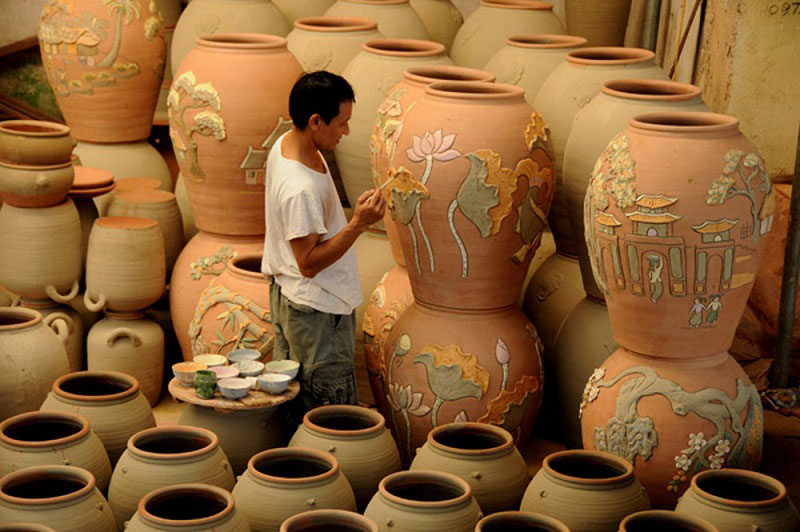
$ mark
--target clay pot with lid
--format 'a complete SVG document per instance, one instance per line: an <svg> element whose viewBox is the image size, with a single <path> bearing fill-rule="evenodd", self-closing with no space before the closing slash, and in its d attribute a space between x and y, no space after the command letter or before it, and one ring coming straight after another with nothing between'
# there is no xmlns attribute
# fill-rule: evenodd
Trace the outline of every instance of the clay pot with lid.
<svg viewBox="0 0 800 532"><path fill-rule="evenodd" d="M481 0L480 5L466 19L454 38L451 53L453 60L457 65L482 69L488 61L504 44L507 38L513 35L528 33L557 34L567 34L566 30L558 18L553 12L553 4L530 0Z"/></svg>
<svg viewBox="0 0 800 532"><path fill-rule="evenodd" d="M544 515L531 512L515 511L505 511L488 515L480 520L476 526L475 532L505 532L509 530L513 530L519 532L523 532L527 530L542 532L570 532L569 528L561 522L556 519Z"/></svg>
<svg viewBox="0 0 800 532"><path fill-rule="evenodd" d="M52 386L52 390L42 404L40 410L44 412L54 411L79 413L88 419L93 430L103 443L113 466L124 451L129 437L141 430L156 426L151 408L141 393L138 381L130 376L119 372L83 371L67 374L57 379Z"/></svg>
<svg viewBox="0 0 800 532"><path fill-rule="evenodd" d="M0 162L21 165L56 165L70 162L72 151L76 143L70 133L69 127L59 123L46 121L32 120L5 120L0 123Z"/></svg>
<svg viewBox="0 0 800 532"><path fill-rule="evenodd" d="M69 363L64 345L68 336L67 323L56 313L45 319L36 311L24 308L0 307L0 374L6 375L6 382L0 389L0 419L5 419L20 413L38 408L46 396L48 391L56 380L69 372Z"/></svg>
<svg viewBox="0 0 800 532"><path fill-rule="evenodd" d="M646 511L637 512L628 516L620 523L619 532L651 532L657 530L665 530L677 532L719 532L719 529L707 521L694 516L678 514L677 512L662 510L644 510Z"/></svg>
<svg viewBox="0 0 800 532"><path fill-rule="evenodd" d="M59 204L65 199L74 179L74 171L71 161L49 165L25 165L8 162L0 161L0 195L5 203L19 207L30 208L47 207Z"/></svg>
<svg viewBox="0 0 800 532"><path fill-rule="evenodd" d="M418 450L411 465L411 470L433 470L451 473L466 481L472 489L473 496L485 514L489 514L505 510L517 509L523 494L530 480L524 460L516 448L511 434L502 428L487 424L470 422L471 423L450 423L438 426L429 432L426 443Z"/></svg>
<svg viewBox="0 0 800 532"><path fill-rule="evenodd" d="M119 527L133 516L141 499L148 493L158 488L184 483L197 483L213 485L230 491L235 483L234 476L223 450L219 447L217 435L207 429L185 426L169 426L142 430L131 436L127 443L127 448L120 458L114 470L108 492L108 499Z"/></svg>
<svg viewBox="0 0 800 532"><path fill-rule="evenodd" d="M83 415L64 412L45 412L33 411L16 415L0 423L0 477L14 471L33 466L48 465L70 465L82 468L92 473L100 490L104 492L108 486L111 475L111 466L106 452L101 441L91 429L88 421Z"/></svg>
<svg viewBox="0 0 800 532"><path fill-rule="evenodd" d="M139 501L137 510L124 529L129 532L140 532L212 530L219 532L249 532L251 529L244 514L239 510L231 494L221 487L204 484L195 483L191 484L178 484L157 489L150 492Z"/></svg>
<svg viewBox="0 0 800 532"><path fill-rule="evenodd" d="M19 304L23 307L32 309L41 314L43 318L47 319L50 315L57 314L56 318L60 318L66 323L67 339L64 345L69 363L69 371L77 371L83 368L84 364L84 353L85 329L82 318L79 312L68 306L64 305L60 305L51 301L21 299Z"/></svg>
<svg viewBox="0 0 800 532"><path fill-rule="evenodd" d="M384 37L377 29L377 22L371 18L344 16L318 16L297 19L294 23L294 29L286 36L288 49L298 60L305 71L325 70L340 74L351 60L361 51L363 43Z"/></svg>
<svg viewBox="0 0 800 532"><path fill-rule="evenodd" d="M382 531L413 532L421 530L438 530L444 532L472 532L482 515L479 507L472 494L469 484L458 477L449 473L423 470L419 471L401 471L387 476L381 481L378 492L373 497L363 514L376 522Z"/></svg>
<svg viewBox="0 0 800 532"><path fill-rule="evenodd" d="M289 442L290 447L312 448L328 452L336 457L340 467L353 489L358 507L363 509L377 490L380 480L387 475L400 470L400 459L396 445L385 425L384 417L377 412L363 407L348 405L328 405L315 408L306 413L301 424Z"/></svg>
<svg viewBox="0 0 800 532"><path fill-rule="evenodd" d="M97 488L95 478L90 472L78 467L63 465L44 465L26 468L6 475L0 479L0 522L6 523L16 521L38 523L64 532L114 532L116 528L114 518L106 500Z"/></svg>
<svg viewBox="0 0 800 532"><path fill-rule="evenodd" d="M353 512L342 510L332 510L312 510L295 515L281 523L280 532L326 532L332 530L337 530L343 532L378 532L379 528L375 522L368 518Z"/></svg>
<svg viewBox="0 0 800 532"><path fill-rule="evenodd" d="M253 528L257 530L278 530L282 522L289 517L301 512L314 509L339 509L356 511L356 504L352 489L339 467L337 460L329 453L313 449L297 448L280 448L260 452L250 459L245 473L240 476L232 492L238 508L244 513ZM265 500L271 501L269 505L264 504Z"/></svg>
<svg viewBox="0 0 800 532"><path fill-rule="evenodd" d="M562 521L569 529L577 532L593 530L615 532L624 517L634 512L650 508L648 497L634 475L633 466L625 460L609 453L580 450L569 450L552 453L543 460L542 467L529 484L522 499L520 510L543 514Z"/></svg>
<svg viewBox="0 0 800 532"><path fill-rule="evenodd" d="M338 0L325 12L325 16L353 16L374 19L378 24L378 31L388 39L431 39L423 20L417 12L413 9L408 0Z"/></svg>

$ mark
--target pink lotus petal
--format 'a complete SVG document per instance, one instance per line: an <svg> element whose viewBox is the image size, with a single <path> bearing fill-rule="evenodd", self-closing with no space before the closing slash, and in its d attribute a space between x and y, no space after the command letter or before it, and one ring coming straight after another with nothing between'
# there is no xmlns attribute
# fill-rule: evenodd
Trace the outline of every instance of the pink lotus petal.
<svg viewBox="0 0 800 532"><path fill-rule="evenodd" d="M408 408L410 410L416 410L421 405L422 399L422 394L421 392L417 392L412 394L412 399L411 403Z"/></svg>
<svg viewBox="0 0 800 532"><path fill-rule="evenodd" d="M461 156L461 153L456 150L451 150L446 151L442 153L438 153L433 156L435 160L442 161L449 161L457 158Z"/></svg>
<svg viewBox="0 0 800 532"><path fill-rule="evenodd" d="M421 145L421 140L419 136L414 135L412 140L412 144L413 150L418 156L424 156L424 153L422 152Z"/></svg>
<svg viewBox="0 0 800 532"><path fill-rule="evenodd" d="M456 136L454 133L452 134L446 135L443 139L442 145L440 147L438 151L445 151L451 148L454 143Z"/></svg>
<svg viewBox="0 0 800 532"><path fill-rule="evenodd" d="M406 155L409 160L413 162L420 162L425 160L424 156L421 156L415 151L411 148L406 149Z"/></svg>
<svg viewBox="0 0 800 532"><path fill-rule="evenodd" d="M433 153L434 147L434 141L433 137L430 132L426 132L422 140L420 153L425 155L429 155Z"/></svg>
<svg viewBox="0 0 800 532"><path fill-rule="evenodd" d="M434 132L432 137L433 139L434 147L432 153L438 152L441 149L443 132L441 128Z"/></svg>
<svg viewBox="0 0 800 532"><path fill-rule="evenodd" d="M502 339L503 338L498 338L496 344L495 353L497 361L502 365L504 365L508 363L510 359L510 353L509 349L507 345Z"/></svg>

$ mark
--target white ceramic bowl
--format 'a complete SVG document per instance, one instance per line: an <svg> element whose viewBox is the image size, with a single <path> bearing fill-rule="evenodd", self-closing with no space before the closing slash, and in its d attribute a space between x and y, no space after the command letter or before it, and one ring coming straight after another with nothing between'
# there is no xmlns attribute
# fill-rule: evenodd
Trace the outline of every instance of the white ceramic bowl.
<svg viewBox="0 0 800 532"><path fill-rule="evenodd" d="M220 392L225 398L232 399L240 399L246 396L250 389L250 384L246 379L237 377L227 378L218 381L217 386Z"/></svg>
<svg viewBox="0 0 800 532"><path fill-rule="evenodd" d="M193 382L196 371L208 369L205 364L192 361L193 362L186 362L173 363L172 368L173 374L178 380L182 384L186 386L193 386Z"/></svg>
<svg viewBox="0 0 800 532"><path fill-rule="evenodd" d="M239 375L239 370L232 366L221 366L216 366L208 368L215 373L218 381L224 379L238 377Z"/></svg>
<svg viewBox="0 0 800 532"><path fill-rule="evenodd" d="M227 361L226 357L222 355L209 353L207 354L201 354L193 357L193 361L201 363L206 365L209 369L213 367L226 365Z"/></svg>
<svg viewBox="0 0 800 532"><path fill-rule="evenodd" d="M300 365L297 361L285 359L287 360L275 360L267 362L265 366L266 372L269 373L281 374L289 376L290 380L295 378L298 373Z"/></svg>
<svg viewBox="0 0 800 532"><path fill-rule="evenodd" d="M242 377L249 383L250 383L250 389L254 390L258 390L259 389L258 380L256 376L250 376L246 377Z"/></svg>
<svg viewBox="0 0 800 532"><path fill-rule="evenodd" d="M228 360L232 363L245 360L260 360L262 356L261 352L257 350L251 349L239 348L241 349L234 349L227 353Z"/></svg>
<svg viewBox="0 0 800 532"><path fill-rule="evenodd" d="M264 391L270 394L275 394L275 395L283 393L288 387L289 382L293 379L287 375L278 373L267 373L259 376L258 379L259 387Z"/></svg>
<svg viewBox="0 0 800 532"><path fill-rule="evenodd" d="M249 376L255 376L259 375L264 372L265 364L255 360L243 360L235 362L231 365L239 371L239 375L244 377Z"/></svg>

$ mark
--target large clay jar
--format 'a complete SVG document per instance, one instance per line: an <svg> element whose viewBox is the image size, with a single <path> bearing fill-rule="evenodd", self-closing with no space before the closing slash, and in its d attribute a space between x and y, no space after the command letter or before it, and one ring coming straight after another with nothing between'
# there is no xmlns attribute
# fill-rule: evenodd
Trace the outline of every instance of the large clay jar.
<svg viewBox="0 0 800 532"><path fill-rule="evenodd" d="M212 530L216 532L250 532L250 527L245 516L236 506L232 495L224 489L217 486L196 483L194 484L178 484L157 489L144 496L139 503L137 511L124 529L128 532L161 532L166 531L175 532L205 530Z"/></svg>
<svg viewBox="0 0 800 532"><path fill-rule="evenodd" d="M69 372L76 371L84 368L84 352L85 330L82 317L79 312L68 306L64 305L60 305L51 301L39 300L32 300L20 299L20 306L34 310L41 314L43 318L47 319L51 314L58 314L57 318L63 319L66 324L67 335L67 339L64 345L67 355L69 363Z"/></svg>
<svg viewBox="0 0 800 532"><path fill-rule="evenodd" d="M412 8L408 0L338 0L325 12L325 16L352 16L369 18L378 22L378 31L388 39L429 39L430 36L420 15Z"/></svg>
<svg viewBox="0 0 800 532"><path fill-rule="evenodd" d="M74 179L74 170L71 162L60 163L51 165L23 165L2 161L0 165L0 195L5 203L19 207L28 208L34 208L54 206L60 203L65 199Z"/></svg>
<svg viewBox="0 0 800 532"><path fill-rule="evenodd" d="M673 511L659 510L644 510L646 511L637 512L628 516L620 523L619 532L631 532L655 530L668 530L672 532L719 532L719 529L704 519L700 519L694 516L679 514Z"/></svg>
<svg viewBox="0 0 800 532"><path fill-rule="evenodd" d="M6 523L0 524L0 531L5 532L56 532L53 528L43 525L32 523L23 523L16 522L12 523Z"/></svg>
<svg viewBox="0 0 800 532"><path fill-rule="evenodd" d="M464 19L461 13L450 0L410 0L411 7L419 14L428 33L431 40L441 43L445 46L447 53L449 53L454 39L457 32L463 23Z"/></svg>
<svg viewBox="0 0 800 532"><path fill-rule="evenodd" d="M274 3L269 0L198 0L184 9L177 22L173 36L170 53L173 78L177 78L180 65L196 44L198 38L227 33L243 33L266 34L277 36L285 36L291 29L286 19Z"/></svg>
<svg viewBox="0 0 800 532"><path fill-rule="evenodd" d="M464 480L452 474L436 471L402 471L387 476L380 482L379 489L370 502L364 513L365 516L375 521L382 532L417 532L423 530L435 530L443 532L472 532L482 515L479 506L473 497L471 488Z"/></svg>
<svg viewBox="0 0 800 532"><path fill-rule="evenodd" d="M64 346L68 335L66 322L54 314L45 319L36 311L24 308L0 307L0 374L5 376L5 383L0 389L0 419L4 419L39 407L56 379L69 372L69 363Z"/></svg>
<svg viewBox="0 0 800 532"><path fill-rule="evenodd" d="M81 243L81 229L79 216L74 204L69 198L58 205L33 209L16 207L4 203L0 209L0 256L0 280L4 286L19 296L33 300L51 299L60 303L67 303L77 295L79 280L82 274Z"/></svg>
<svg viewBox="0 0 800 532"><path fill-rule="evenodd" d="M475 532L505 532L511 530L523 532L524 530L547 532L570 532L569 528L561 522L556 519L544 515L531 512L513 511L506 511L489 515L481 519L476 525Z"/></svg>
<svg viewBox="0 0 800 532"><path fill-rule="evenodd" d="M333 530L341 530L347 532L380 532L375 522L368 518L353 512L342 510L330 510L312 510L298 514L286 520L281 524L280 532L327 532Z"/></svg>
<svg viewBox="0 0 800 532"><path fill-rule="evenodd" d="M729 348L753 284L774 213L774 193L764 161L752 143L740 132L735 117L710 113L675 112L640 115L631 120L629 127L613 139L595 164L585 203L584 214L589 255L597 284L606 297L615 337L619 344L638 353L660 357L685 358L722 353Z"/></svg>
<svg viewBox="0 0 800 532"><path fill-rule="evenodd" d="M0 123L0 160L5 163L9 163L21 165L56 165L70 162L75 142L70 133L70 129L65 125L53 122L34 120L5 120Z"/></svg>
<svg viewBox="0 0 800 532"><path fill-rule="evenodd" d="M0 477L14 471L33 466L48 465L73 465L91 472L95 478L99 489L104 492L108 486L111 475L111 466L106 452L101 441L90 428L89 422L84 416L63 412L43 412L33 411L16 415L0 423Z"/></svg>
<svg viewBox="0 0 800 532"><path fill-rule="evenodd" d="M143 312L122 313L108 312L104 318L93 325L87 336L87 368L91 371L111 371L124 373L137 379L141 387L141 392L151 406L155 406L158 402L162 387L165 347L164 333L157 323L144 317Z"/></svg>
<svg viewBox="0 0 800 532"><path fill-rule="evenodd" d="M166 101L172 81L172 74L171 55L170 50L176 24L182 11L183 5L180 0L155 0L157 5L163 16L163 23L162 34L164 38L166 47L165 64L164 73L153 118L153 125L165 125L168 123Z"/></svg>
<svg viewBox="0 0 800 532"><path fill-rule="evenodd" d="M552 453L543 460L542 467L529 484L522 499L520 510L539 513L558 519L574 532L592 531L615 532L623 518L632 513L651 508L647 496L635 475L631 464L619 457L597 451L569 450Z"/></svg>
<svg viewBox="0 0 800 532"><path fill-rule="evenodd" d="M242 348L259 350L262 354L261 361L272 360L272 347L274 340L274 332L270 318L269 299L270 283L261 272L262 253L239 254L226 263L225 269L217 278L212 280L201 294L188 330L193 354L215 353L226 354L232 350Z"/></svg>
<svg viewBox="0 0 800 532"><path fill-rule="evenodd" d="M427 441L418 451L411 465L411 470L433 470L451 473L466 481L472 489L473 496L485 514L519 508L520 501L530 479L524 459L515 446L511 434L502 428L481 423L450 423L436 427L428 434Z"/></svg>
<svg viewBox="0 0 800 532"><path fill-rule="evenodd" d="M452 46L451 55L456 65L478 68L482 68L488 61L504 44L508 37L523 34L566 34L566 30L558 18L553 12L553 4L530 0L481 0L480 6L466 19L456 35Z"/></svg>
<svg viewBox="0 0 800 532"><path fill-rule="evenodd" d="M612 452L632 463L637 477L646 488L654 507L667 508L674 506L679 495L688 488L688 481L699 471L724 467L756 468L760 460L763 435L763 412L758 392L736 361L727 353L691 359L679 359L648 357L620 348L595 370L587 382L580 407L583 448Z"/></svg>
<svg viewBox="0 0 800 532"><path fill-rule="evenodd" d="M572 34L587 37L589 46L623 46L625 33L629 15L631 0L608 0L600 3L594 2L586 2L579 0L565 0L564 5L567 29Z"/></svg>
<svg viewBox="0 0 800 532"><path fill-rule="evenodd" d="M329 16L315 17L301 18L294 22L294 29L286 36L288 49L298 60L305 71L326 70L340 75L345 67L361 50L363 43L384 37L377 29L377 22L372 19L361 17Z"/></svg>
<svg viewBox="0 0 800 532"><path fill-rule="evenodd" d="M114 517L107 502L96 486L95 479L91 473L78 467L64 465L44 465L26 468L6 475L0 479L0 522L27 522L47 525L61 532L116 532Z"/></svg>
<svg viewBox="0 0 800 532"><path fill-rule="evenodd" d="M381 414L363 407L347 405L328 405L315 408L305 414L303 421L291 439L289 446L316 449L329 452L336 457L342 472L347 478L354 492L358 508L363 510L377 490L380 480L389 474L400 470L400 461L397 447L385 425L385 420Z"/></svg>
<svg viewBox="0 0 800 532"><path fill-rule="evenodd" d="M342 138L334 151L341 174L349 204L354 205L360 194L374 186L370 169L370 140L377 114L389 90L403 79L403 73L407 68L421 66L449 65L453 62L448 58L441 44L430 41L399 39L386 39L366 42L362 50L345 68L342 74L352 84L358 99L358 104L354 106L350 124L350 133Z"/></svg>
<svg viewBox="0 0 800 532"><path fill-rule="evenodd" d="M114 4L89 0L56 0L43 7L38 33L42 61L59 106L76 139L91 142L114 143L144 140L148 138L165 64L166 46L162 31L163 18L155 2Z"/></svg>
<svg viewBox="0 0 800 532"><path fill-rule="evenodd" d="M313 509L338 509L356 511L356 506L353 492L347 480L340 470L337 460L330 454L319 450L296 448L281 448L261 452L252 457L244 474L240 476L232 492L238 508L244 513L253 529L260 531L277 531L284 520L298 513Z"/></svg>
<svg viewBox="0 0 800 532"><path fill-rule="evenodd" d="M185 242L188 243L197 233L197 228L194 221L191 204L189 200L184 181L182 176L179 171L175 184L174 194L180 210L183 223L184 235Z"/></svg>
<svg viewBox="0 0 800 532"><path fill-rule="evenodd" d="M107 309L124 312L141 310L159 300L163 294L165 285L165 255L164 238L158 222L151 219L123 216L99 217L95 222L89 238L86 266L86 291L84 295L84 303L89 310L96 311Z"/></svg>
<svg viewBox="0 0 800 532"><path fill-rule="evenodd" d="M724 469L713 471L705 471L692 478L690 487L679 500L675 510L679 514L699 517L706 520L722 531L743 532L758 530L781 532L787 532L800 529L800 515L789 497L785 486L776 479L757 472L733 469Z"/></svg>
<svg viewBox="0 0 800 532"><path fill-rule="evenodd" d="M273 4L279 9L289 23L293 24L298 20L304 18L322 16L329 7L333 4L335 0L307 0L303 2L297 2L294 0L273 0Z"/></svg>
<svg viewBox="0 0 800 532"><path fill-rule="evenodd" d="M135 513L140 499L153 490L166 486L183 483L198 483L214 485L229 490L235 485L234 477L224 452L219 448L217 436L209 430L193 427L171 426L143 430L133 435L128 441L126 450L115 467L108 493L108 501L112 508L119 530Z"/></svg>
<svg viewBox="0 0 800 532"><path fill-rule="evenodd" d="M53 383L51 391L42 404L40 410L44 412L54 411L79 413L88 419L93 430L103 443L113 467L124 450L129 437L141 430L155 426L155 420L150 407L140 390L138 380L122 373L113 372L85 371L71 373L59 378Z"/></svg>
<svg viewBox="0 0 800 532"><path fill-rule="evenodd" d="M246 236L222 235L200 231L185 245L174 266L170 280L169 305L175 334L180 344L184 360L192 360L192 344L189 334L189 327L195 313L197 304L202 294L211 281L223 273L229 260L241 254L263 252L264 240L263 235Z"/></svg>

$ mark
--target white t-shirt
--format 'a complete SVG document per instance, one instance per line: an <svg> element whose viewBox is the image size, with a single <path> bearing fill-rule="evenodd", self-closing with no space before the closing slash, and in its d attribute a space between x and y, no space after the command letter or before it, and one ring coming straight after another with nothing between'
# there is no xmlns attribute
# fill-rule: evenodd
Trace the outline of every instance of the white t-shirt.
<svg viewBox="0 0 800 532"><path fill-rule="evenodd" d="M280 151L285 133L273 145L266 164L265 193L265 212L266 230L262 271L280 285L282 293L293 302L306 305L323 312L335 314L349 314L363 301L358 270L355 254L352 247L339 259L312 278L306 278L301 274L289 241L315 233L320 235L320 242L329 239L343 229L347 222L334 184L326 164L326 173L320 173L295 160L284 157Z"/></svg>

